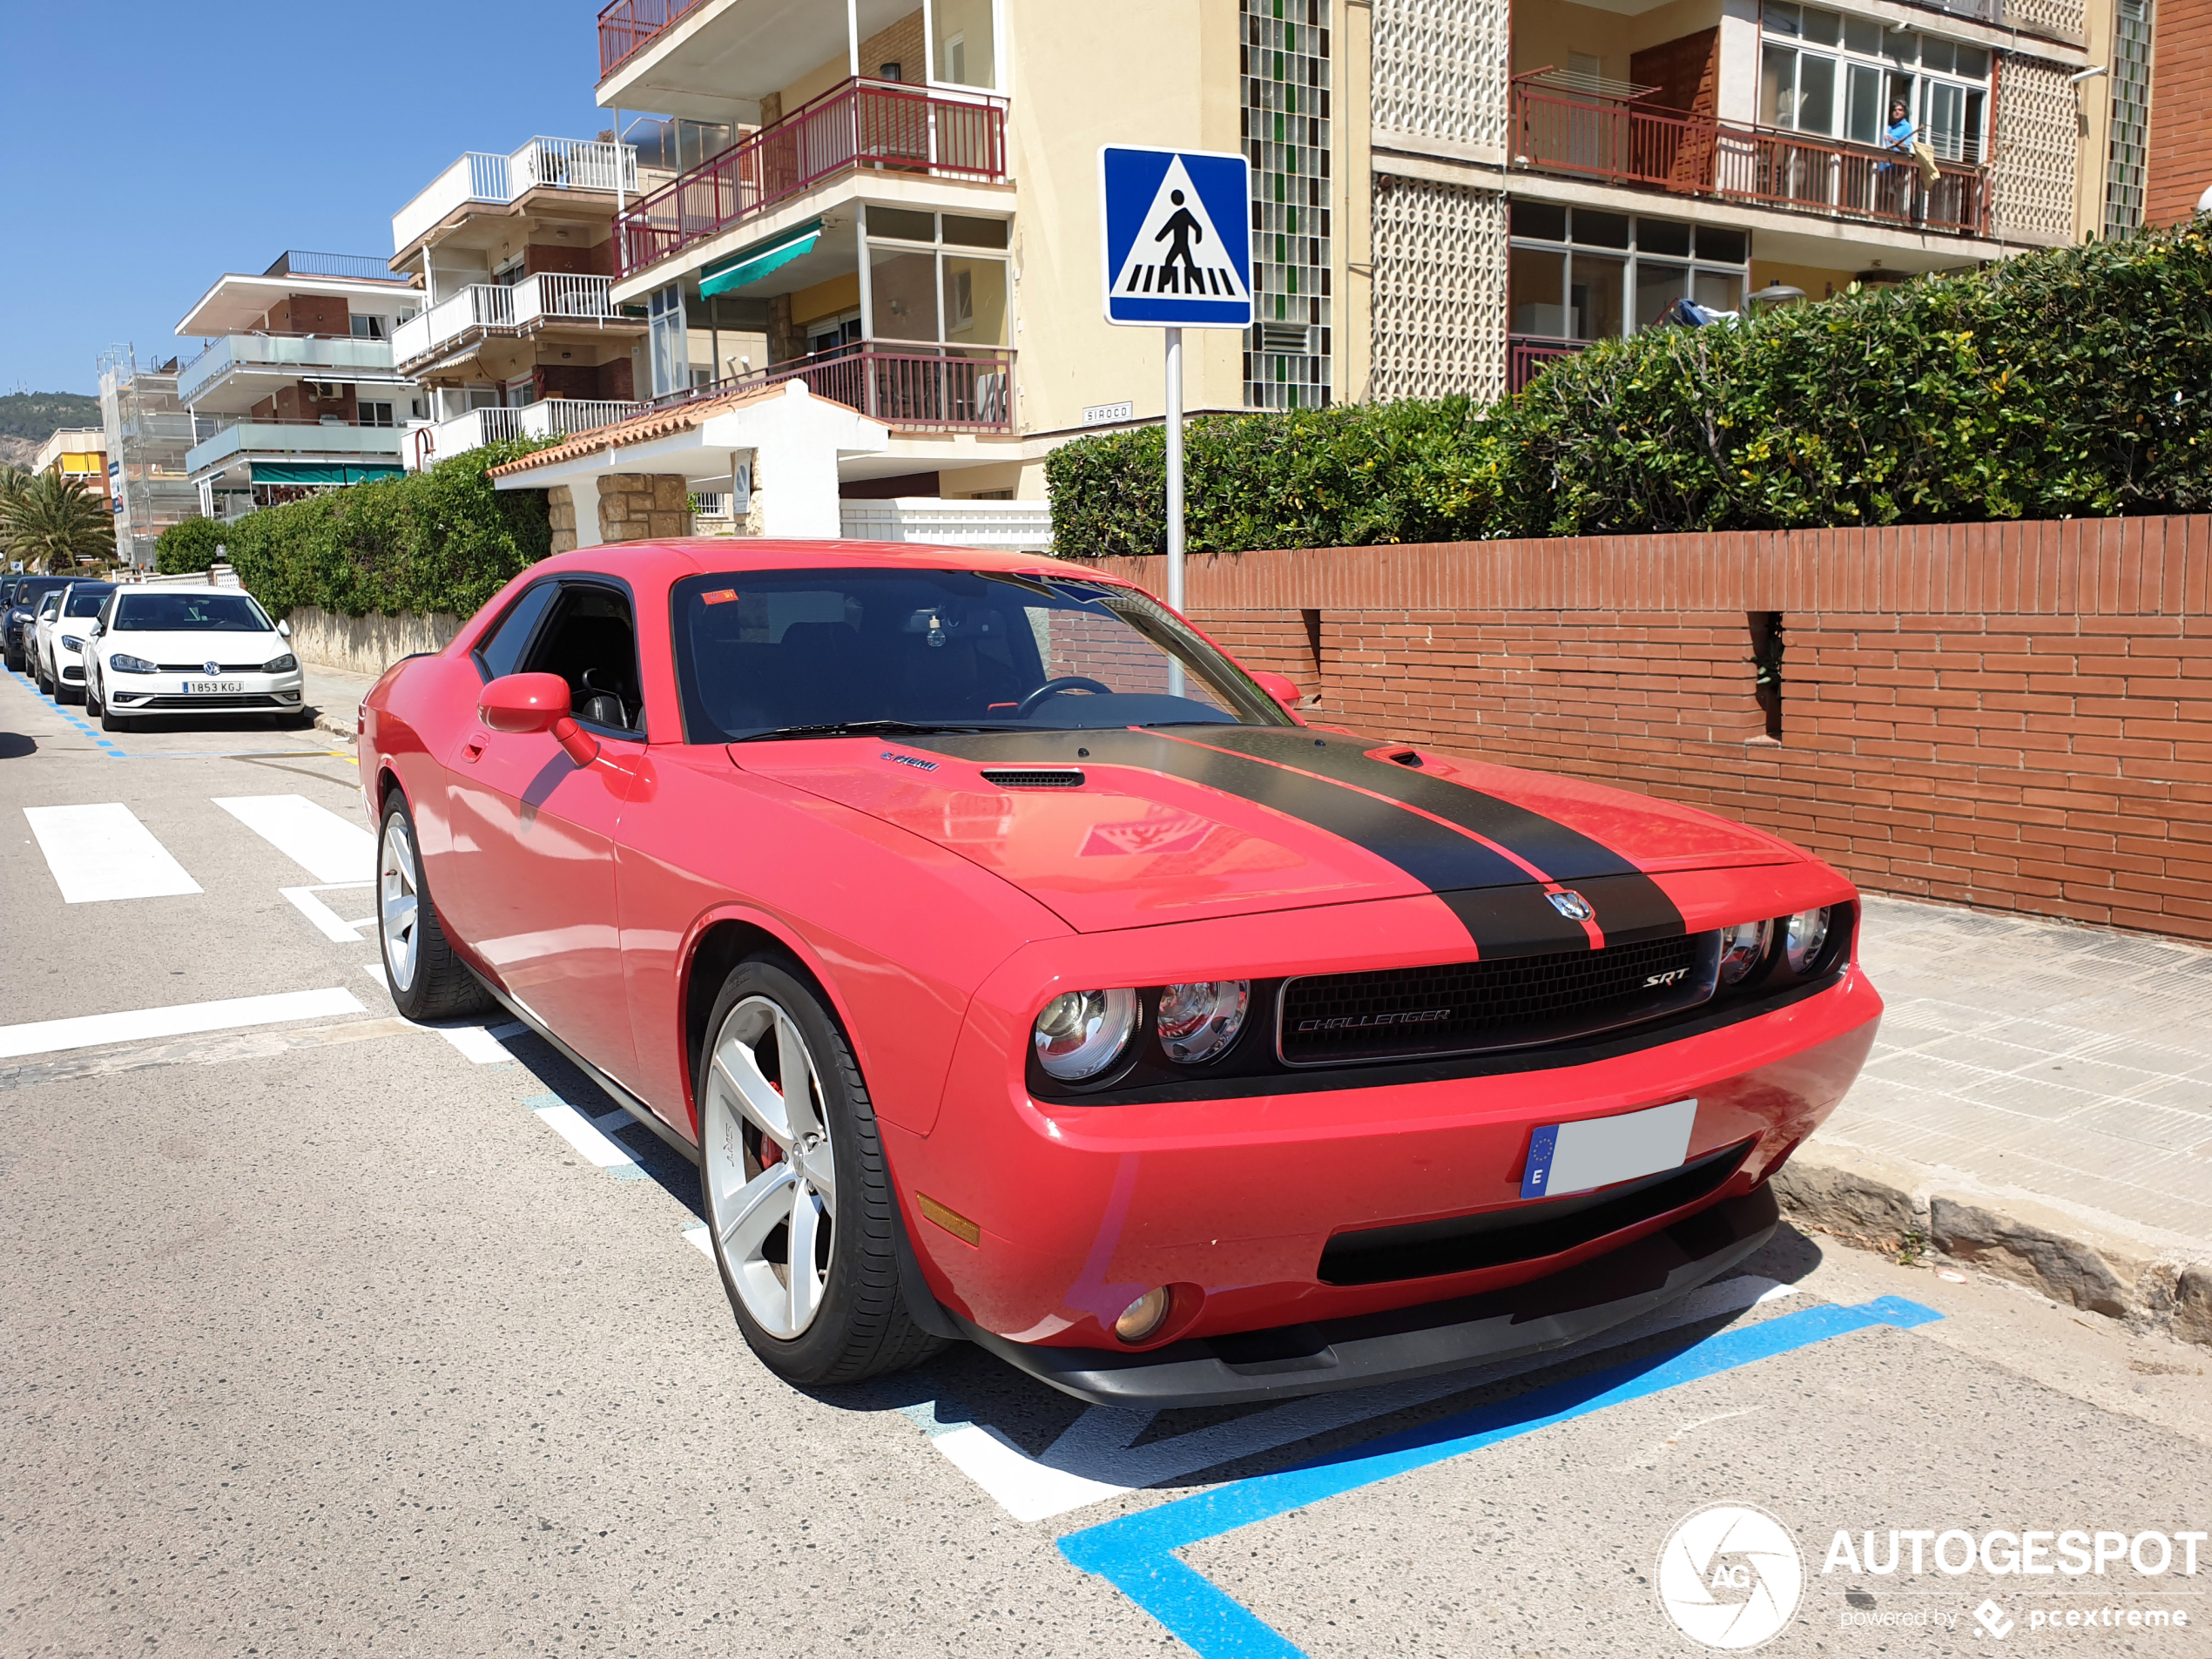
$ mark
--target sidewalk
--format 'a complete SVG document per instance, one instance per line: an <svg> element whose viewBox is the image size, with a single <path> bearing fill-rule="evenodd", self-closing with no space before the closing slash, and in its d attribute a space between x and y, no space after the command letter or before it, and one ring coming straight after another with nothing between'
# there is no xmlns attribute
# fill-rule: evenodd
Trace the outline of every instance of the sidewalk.
<svg viewBox="0 0 2212 1659"><path fill-rule="evenodd" d="M355 736L356 711L360 703L374 684L374 679L307 661L302 669L306 705L315 712L317 726L325 732L350 743Z"/></svg>
<svg viewBox="0 0 2212 1659"><path fill-rule="evenodd" d="M1872 1058L1850 1096L1776 1182L1786 1206L1801 1223L1884 1249L1932 1251L2028 1285L2057 1299L2212 1344L2212 951L2170 941L1872 896L1866 899L1862 960L1889 1007Z"/></svg>

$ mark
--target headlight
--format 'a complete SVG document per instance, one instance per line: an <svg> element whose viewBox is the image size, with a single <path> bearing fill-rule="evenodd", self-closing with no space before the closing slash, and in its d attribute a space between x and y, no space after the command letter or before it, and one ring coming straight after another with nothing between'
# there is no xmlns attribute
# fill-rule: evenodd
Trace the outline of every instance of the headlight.
<svg viewBox="0 0 2212 1659"><path fill-rule="evenodd" d="M1201 1064L1217 1057L1234 1042L1245 1019L1249 1001L1249 981L1180 983L1162 988L1158 1007L1158 1030L1163 1049L1170 1059L1185 1066Z"/></svg>
<svg viewBox="0 0 2212 1659"><path fill-rule="evenodd" d="M1136 1028L1139 1006L1133 989L1109 989L1065 993L1054 998L1037 1018L1033 1035L1037 1060L1048 1075L1062 1082L1080 1082L1104 1071L1126 1049Z"/></svg>
<svg viewBox="0 0 2212 1659"><path fill-rule="evenodd" d="M81 652L84 645L83 639L74 637L63 637L60 643L64 649L72 652Z"/></svg>
<svg viewBox="0 0 2212 1659"><path fill-rule="evenodd" d="M1739 924L1723 931L1719 977L1723 985L1737 984L1764 959L1771 937L1773 924L1770 920Z"/></svg>
<svg viewBox="0 0 2212 1659"><path fill-rule="evenodd" d="M1793 974L1802 974L1809 971L1820 954L1828 935L1831 911L1827 907L1793 914L1787 921L1784 946L1788 966Z"/></svg>
<svg viewBox="0 0 2212 1659"><path fill-rule="evenodd" d="M133 674L153 674L159 671L154 664L131 655L117 653L109 658L109 667L115 671Z"/></svg>
<svg viewBox="0 0 2212 1659"><path fill-rule="evenodd" d="M265 664L260 671L266 673L282 673L296 671L299 665L295 654L286 653Z"/></svg>

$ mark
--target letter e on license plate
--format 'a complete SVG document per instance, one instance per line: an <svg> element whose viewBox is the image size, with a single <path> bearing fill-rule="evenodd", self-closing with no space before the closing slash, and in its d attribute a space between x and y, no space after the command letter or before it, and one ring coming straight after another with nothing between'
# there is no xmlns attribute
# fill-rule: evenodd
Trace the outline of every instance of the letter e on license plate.
<svg viewBox="0 0 2212 1659"><path fill-rule="evenodd" d="M1638 1111L1534 1129L1521 1191L1523 1199L1581 1192L1678 1167L1686 1160L1697 1105L1694 1097Z"/></svg>

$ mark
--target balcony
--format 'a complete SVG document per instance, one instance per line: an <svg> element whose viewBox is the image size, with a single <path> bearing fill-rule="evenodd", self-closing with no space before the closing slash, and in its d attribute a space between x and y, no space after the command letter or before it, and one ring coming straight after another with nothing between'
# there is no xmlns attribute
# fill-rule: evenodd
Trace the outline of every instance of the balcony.
<svg viewBox="0 0 2212 1659"><path fill-rule="evenodd" d="M803 380L814 395L833 400L895 428L911 432L1004 433L1013 430L1012 376L1014 354L1011 351L964 353L956 348L906 347L873 343L823 353L661 397L648 408L671 408L708 397L759 390L794 379Z"/></svg>
<svg viewBox="0 0 2212 1659"><path fill-rule="evenodd" d="M1507 388L1509 395L1519 393L1555 361L1579 354L1590 341L1539 335L1514 334L1508 337Z"/></svg>
<svg viewBox="0 0 2212 1659"><path fill-rule="evenodd" d="M833 178L860 168L997 182L1007 178L1003 100L933 93L902 83L852 81L831 91L783 120L756 133L630 206L616 219L617 258L624 278L808 192Z"/></svg>
<svg viewBox="0 0 2212 1659"><path fill-rule="evenodd" d="M612 71L701 4L703 0L613 0L598 14L599 78L604 80Z"/></svg>
<svg viewBox="0 0 2212 1659"><path fill-rule="evenodd" d="M194 475L246 455L372 457L393 463L400 459L403 433L396 427L368 427L336 422L253 419L223 425L200 421L202 435L184 457L186 472Z"/></svg>
<svg viewBox="0 0 2212 1659"><path fill-rule="evenodd" d="M1991 191L1986 168L1956 162L1939 162L1939 178L1923 187L1911 162L1891 152L1772 129L1725 124L1712 118L1541 84L1521 76L1513 83L1509 149L1515 167L1811 215L1966 236L1987 235Z"/></svg>
<svg viewBox="0 0 2212 1659"><path fill-rule="evenodd" d="M640 411L644 405L619 401L550 399L518 408L494 407L472 409L446 421L414 427L408 436L407 464L414 470L489 443L525 437L564 436L614 423Z"/></svg>
<svg viewBox="0 0 2212 1659"><path fill-rule="evenodd" d="M558 323L601 329L611 322L642 330L644 320L626 315L610 301L611 278L540 272L513 285L481 284L466 287L399 326L393 334L392 356L398 364L412 365L470 334L524 335Z"/></svg>
<svg viewBox="0 0 2212 1659"><path fill-rule="evenodd" d="M394 249L403 251L458 210L474 204L504 207L536 188L550 188L633 192L637 188L637 158L632 147L613 143L536 137L509 156L480 152L463 154L393 218Z"/></svg>
<svg viewBox="0 0 2212 1659"><path fill-rule="evenodd" d="M352 378L359 374L388 381L395 380L393 347L388 341L341 336L289 335L230 335L214 340L179 373L178 396L185 404L196 403L217 381L233 373L270 372L284 378Z"/></svg>

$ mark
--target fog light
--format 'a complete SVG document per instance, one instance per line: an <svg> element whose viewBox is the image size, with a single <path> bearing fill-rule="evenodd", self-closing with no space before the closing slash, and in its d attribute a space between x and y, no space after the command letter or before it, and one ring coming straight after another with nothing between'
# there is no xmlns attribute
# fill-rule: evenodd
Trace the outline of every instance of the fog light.
<svg viewBox="0 0 2212 1659"><path fill-rule="evenodd" d="M1769 920L1739 924L1723 932L1719 975L1722 984L1733 985L1742 981L1766 956L1773 924Z"/></svg>
<svg viewBox="0 0 2212 1659"><path fill-rule="evenodd" d="M1234 1042L1244 1020L1249 1002L1249 981L1180 983L1163 988L1158 1005L1158 1031L1163 1048L1170 1059L1185 1065L1199 1064L1216 1058Z"/></svg>
<svg viewBox="0 0 2212 1659"><path fill-rule="evenodd" d="M1819 956L1827 940L1831 913L1827 907L1795 913L1787 920L1784 947L1789 968L1794 974L1806 974Z"/></svg>
<svg viewBox="0 0 2212 1659"><path fill-rule="evenodd" d="M1169 1287L1162 1286L1148 1291L1131 1303L1115 1322L1115 1335L1125 1344L1139 1344L1155 1335L1164 1325L1172 1309L1172 1293Z"/></svg>

